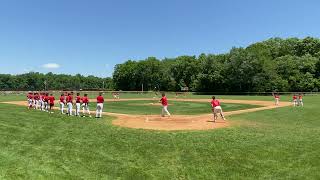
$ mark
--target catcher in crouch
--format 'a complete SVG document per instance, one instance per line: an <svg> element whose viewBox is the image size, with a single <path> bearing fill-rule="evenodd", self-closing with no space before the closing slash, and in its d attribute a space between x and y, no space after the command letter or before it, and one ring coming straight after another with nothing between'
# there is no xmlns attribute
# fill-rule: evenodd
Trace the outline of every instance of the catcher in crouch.
<svg viewBox="0 0 320 180"><path fill-rule="evenodd" d="M223 114L222 108L221 108L219 100L216 99L215 96L212 96L212 99L211 103L213 115L214 116L213 118L214 122L216 121L218 117L217 113L221 113L220 114L223 120L225 120L225 118Z"/></svg>

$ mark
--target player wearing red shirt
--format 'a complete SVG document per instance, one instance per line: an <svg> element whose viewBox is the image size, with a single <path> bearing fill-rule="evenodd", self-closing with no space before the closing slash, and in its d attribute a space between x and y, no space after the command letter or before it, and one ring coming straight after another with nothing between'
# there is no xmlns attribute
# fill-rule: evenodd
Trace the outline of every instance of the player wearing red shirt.
<svg viewBox="0 0 320 180"><path fill-rule="evenodd" d="M35 105L34 109L38 109L40 104L39 100L40 98L39 99L39 94L38 93L34 93L34 105Z"/></svg>
<svg viewBox="0 0 320 180"><path fill-rule="evenodd" d="M304 105L303 102L303 95L301 94L299 94L299 99L298 104L299 106L303 106Z"/></svg>
<svg viewBox="0 0 320 180"><path fill-rule="evenodd" d="M97 101L96 116L96 118L100 118L102 117L102 113L103 107L104 99L101 92L100 94L99 92L99 94L96 99Z"/></svg>
<svg viewBox="0 0 320 180"><path fill-rule="evenodd" d="M43 111L44 109L44 96L42 92L40 92L39 100L40 106L40 110Z"/></svg>
<svg viewBox="0 0 320 180"><path fill-rule="evenodd" d="M45 93L43 98L44 100L44 111L47 111L48 113L49 107L49 94L47 93Z"/></svg>
<svg viewBox="0 0 320 180"><path fill-rule="evenodd" d="M168 101L166 96L165 93L162 93L162 97L159 102L161 102L162 106L162 110L161 115L163 117L165 117L165 113L170 117L171 115L169 111L168 110Z"/></svg>
<svg viewBox="0 0 320 180"><path fill-rule="evenodd" d="M76 116L80 116L80 114L81 100L80 93L77 93L77 95L75 99L76 103L76 110L75 114Z"/></svg>
<svg viewBox="0 0 320 180"><path fill-rule="evenodd" d="M87 112L89 116L90 117L91 117L89 107L89 100L87 96L87 94L83 94L85 95L81 98L82 100L83 115L83 117L85 117L85 113Z"/></svg>
<svg viewBox="0 0 320 180"><path fill-rule="evenodd" d="M217 114L219 113L224 121L225 119L225 117L224 117L222 109L220 105L220 101L215 98L215 96L212 96L211 107L212 105L212 110L214 117L213 116L214 122L217 120L218 116Z"/></svg>
<svg viewBox="0 0 320 180"><path fill-rule="evenodd" d="M66 99L67 99L67 108L68 106L67 114L70 116L72 116L73 108L73 98L72 93L68 93L68 95Z"/></svg>
<svg viewBox="0 0 320 180"><path fill-rule="evenodd" d="M64 114L64 107L66 100L65 102L65 98L64 93L61 93L61 95L59 99L59 102L61 114Z"/></svg>
<svg viewBox="0 0 320 180"><path fill-rule="evenodd" d="M279 105L280 95L278 94L274 94L273 92L273 94L275 101L275 105L278 106Z"/></svg>
<svg viewBox="0 0 320 180"><path fill-rule="evenodd" d="M28 109L32 108L33 100L33 95L30 91L27 96Z"/></svg>
<svg viewBox="0 0 320 180"><path fill-rule="evenodd" d="M52 93L51 95L50 93L50 96L48 96L49 108L50 106L50 112L53 113L53 110L52 112L54 105L55 98Z"/></svg>
<svg viewBox="0 0 320 180"><path fill-rule="evenodd" d="M297 95L295 93L292 98L293 100L293 105L294 107L297 106Z"/></svg>

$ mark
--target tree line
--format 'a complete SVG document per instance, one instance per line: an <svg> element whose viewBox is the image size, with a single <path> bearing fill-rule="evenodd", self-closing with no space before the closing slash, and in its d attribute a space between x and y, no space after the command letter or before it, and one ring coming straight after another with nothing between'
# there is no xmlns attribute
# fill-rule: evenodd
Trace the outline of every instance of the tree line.
<svg viewBox="0 0 320 180"><path fill-rule="evenodd" d="M293 38L284 39L278 38L273 38L260 42L252 44L245 48L232 48L228 53L220 54L202 54L198 56L181 56L174 58L166 58L161 60L154 57L150 57L146 59L137 61L129 60L122 64L115 65L113 76L113 85L116 90L141 90L143 85L145 90L179 91L183 87L188 87L191 91L208 92L260 92L283 91L318 91L320 87L320 40L317 38L307 37L303 39Z"/></svg>
<svg viewBox="0 0 320 180"><path fill-rule="evenodd" d="M273 38L260 42L252 44L245 48L232 48L228 53L220 54L201 54L198 56L181 56L174 58L169 58L159 59L152 57L142 60L129 60L121 64L115 66L112 78L101 78L93 76L71 75L49 73L45 74L33 72L17 75L0 74L0 90L61 90L65 89L76 90L82 89L87 90L96 90L101 89L108 90L139 91L143 90L172 91L180 91L182 87L188 87L190 91L207 92L260 92L283 91L312 91L317 92L320 87L320 39L309 37L303 39L293 38L284 39L278 38Z"/></svg>
<svg viewBox="0 0 320 180"><path fill-rule="evenodd" d="M30 72L24 74L16 75L4 74L0 74L0 90L24 90L31 91L54 90L81 90L79 89L88 90L103 90L101 89L108 90L113 89L112 84L112 78L101 78L93 76L83 76L79 74L75 75L56 74L50 73L45 74L36 72Z"/></svg>

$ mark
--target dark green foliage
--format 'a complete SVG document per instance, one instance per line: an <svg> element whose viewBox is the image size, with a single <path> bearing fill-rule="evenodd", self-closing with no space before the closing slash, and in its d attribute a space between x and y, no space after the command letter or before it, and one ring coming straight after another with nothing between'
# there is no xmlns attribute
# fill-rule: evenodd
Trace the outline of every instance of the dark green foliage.
<svg viewBox="0 0 320 180"><path fill-rule="evenodd" d="M44 89L51 90L61 90L65 89L74 90L84 89L88 90L107 89L112 89L112 78L101 78L93 76L88 76L86 77L79 74L74 76L70 75L58 74L49 73L45 74L34 72L18 75L14 75L0 74L0 90L46 90Z"/></svg>
<svg viewBox="0 0 320 180"><path fill-rule="evenodd" d="M320 75L320 40L315 38L308 37L304 39L292 38L285 39L277 38L273 38L266 41L256 43L251 45L246 48L232 48L229 53L217 55L209 54L202 54L198 57L192 56L180 56L176 58L160 60L152 57L141 61L128 61L123 64L116 65L113 78L116 90L141 90L144 83L144 90L152 90L156 87L162 90L171 90L180 91L181 87L188 86L192 91L231 92L259 92L282 91L318 91L320 85L319 81Z"/></svg>

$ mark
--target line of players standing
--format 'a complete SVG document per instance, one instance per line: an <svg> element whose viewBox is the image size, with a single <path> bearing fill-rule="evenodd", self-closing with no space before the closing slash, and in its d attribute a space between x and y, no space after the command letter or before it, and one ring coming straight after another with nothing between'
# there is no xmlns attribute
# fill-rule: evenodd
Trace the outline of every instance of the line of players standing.
<svg viewBox="0 0 320 180"><path fill-rule="evenodd" d="M81 98L80 93L77 93L75 99L73 97L74 93L72 92L63 92L65 93L61 93L61 95L59 99L59 105L61 114L66 114L70 116L80 116L80 110L82 106L82 115L83 117L87 114L90 118L91 116L89 108L89 99L87 94L86 94L82 97ZM29 92L27 96L28 108L32 110L32 108L51 113L53 113L53 108L55 104L55 100L56 100L53 94L51 92L51 94L44 92L34 92L36 93ZM100 92L96 99L97 106L96 107L96 118L100 118L102 117L104 98ZM73 107L75 104L75 111L73 111ZM66 113L65 112L65 106L66 108Z"/></svg>

